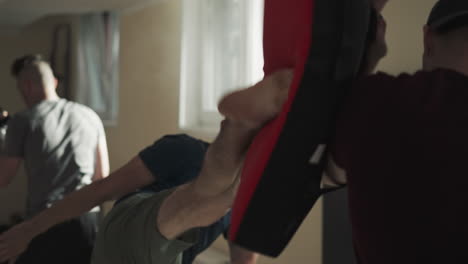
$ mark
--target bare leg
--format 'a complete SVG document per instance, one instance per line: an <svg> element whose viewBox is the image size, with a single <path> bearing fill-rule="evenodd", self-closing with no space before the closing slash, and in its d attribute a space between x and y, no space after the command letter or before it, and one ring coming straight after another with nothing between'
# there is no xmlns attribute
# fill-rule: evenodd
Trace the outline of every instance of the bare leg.
<svg viewBox="0 0 468 264"><path fill-rule="evenodd" d="M216 139L210 146L207 151L202 169L194 184L196 192L203 195L216 195L224 191L232 185L236 179L244 154L257 130L235 121L226 120L222 123L220 132Z"/></svg>
<svg viewBox="0 0 468 264"><path fill-rule="evenodd" d="M226 120L221 123L221 130L218 136L209 148L206 155L204 164L201 173L197 179L195 185L197 192L206 195L215 195L225 190L233 184L236 179L237 173L242 162L245 153L252 140L259 129L279 113L286 99L292 78L292 72L288 70L283 70L275 73L267 77L262 81L250 88L232 93L227 96L220 102L219 106L220 112L226 116Z"/></svg>
<svg viewBox="0 0 468 264"><path fill-rule="evenodd" d="M247 149L258 130L267 122L278 114L286 98L292 75L290 71L281 71L266 78L255 86L226 96L220 104L220 112L226 116L226 120L222 122L220 132L215 140L208 148L201 171L194 182L179 187L162 203L158 217L158 226L160 231L165 237L170 239L193 227L210 225L224 215L231 206L237 191L239 180L238 173Z"/></svg>

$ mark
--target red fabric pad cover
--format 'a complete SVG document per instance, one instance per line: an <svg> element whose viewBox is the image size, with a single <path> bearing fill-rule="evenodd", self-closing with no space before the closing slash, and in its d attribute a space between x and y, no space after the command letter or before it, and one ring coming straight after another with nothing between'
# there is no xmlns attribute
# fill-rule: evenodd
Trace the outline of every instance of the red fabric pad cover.
<svg viewBox="0 0 468 264"><path fill-rule="evenodd" d="M250 147L244 163L242 181L233 209L233 213L231 221L230 237L235 240L235 237L250 200L269 160L272 152L286 120L290 108L303 75L304 67L308 57L309 48L311 43L311 30L313 18L313 7L314 1L308 0L295 0L293 5L290 1L278 0L265 0L264 33L263 50L264 48L264 74L268 75L277 70L285 68L294 68L294 78L290 90L289 97L282 111L279 116L260 131Z"/></svg>
<svg viewBox="0 0 468 264"><path fill-rule="evenodd" d="M264 74L268 75L277 70L284 68L294 68L295 70L293 82L291 86L288 100L285 105L283 110L279 116L260 131L250 148L244 163L242 181L233 209L233 213L231 221L230 237L234 240L239 227L250 200L261 177L275 145L287 117L291 104L295 97L295 93L299 85L304 70L304 66L307 59L311 40L311 29L313 18L313 1L309 0L295 0L293 4L288 1L280 0L265 0L264 33L263 50L264 48Z"/></svg>
<svg viewBox="0 0 468 264"><path fill-rule="evenodd" d="M283 68L294 68L294 78L291 85L288 99L278 117L265 126L254 139L247 154L242 173L242 180L233 207L229 239L243 247L274 257L281 253L315 202L321 194L320 183L324 162L322 157L319 164L310 165L309 160L316 151L327 142L330 129L333 123L333 115L339 95L343 92L340 84L346 79L351 79L358 69L364 48L368 24L369 6L366 0L265 0L264 37L264 70L266 75Z"/></svg>

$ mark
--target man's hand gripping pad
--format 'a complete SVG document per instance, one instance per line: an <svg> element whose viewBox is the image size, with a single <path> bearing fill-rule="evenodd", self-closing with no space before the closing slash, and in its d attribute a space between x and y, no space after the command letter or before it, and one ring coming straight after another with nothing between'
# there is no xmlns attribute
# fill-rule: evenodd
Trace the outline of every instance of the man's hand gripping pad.
<svg viewBox="0 0 468 264"><path fill-rule="evenodd" d="M234 206L229 237L232 241L248 249L274 257L278 256L286 246L316 201L323 192L320 186L325 160L323 153L333 127L336 108L345 91L346 83L356 75L363 55L370 14L370 7L367 0L265 0L264 48L265 64L265 75L282 68L295 68L294 79L290 88L289 97L280 115L261 130L253 142L248 152L242 174L242 180Z"/></svg>

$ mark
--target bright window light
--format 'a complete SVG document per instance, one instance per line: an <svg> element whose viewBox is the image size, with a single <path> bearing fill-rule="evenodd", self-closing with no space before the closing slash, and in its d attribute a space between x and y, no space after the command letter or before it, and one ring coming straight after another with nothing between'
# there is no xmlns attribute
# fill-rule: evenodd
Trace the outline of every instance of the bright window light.
<svg viewBox="0 0 468 264"><path fill-rule="evenodd" d="M262 49L263 27L263 0L183 0L181 79L180 108L180 128L187 130L210 130L215 132L221 117L217 110L217 104L221 97L231 91L249 86L257 82L263 78L263 53Z"/></svg>

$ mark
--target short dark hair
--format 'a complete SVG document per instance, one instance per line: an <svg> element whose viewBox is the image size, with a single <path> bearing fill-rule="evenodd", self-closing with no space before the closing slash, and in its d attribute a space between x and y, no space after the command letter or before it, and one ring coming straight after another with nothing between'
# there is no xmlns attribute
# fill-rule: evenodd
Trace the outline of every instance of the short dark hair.
<svg viewBox="0 0 468 264"><path fill-rule="evenodd" d="M11 73L14 77L18 77L18 76L25 67L30 66L36 63L44 62L47 63L40 54L29 54L27 55L26 55L16 59L13 63L11 67Z"/></svg>
<svg viewBox="0 0 468 264"><path fill-rule="evenodd" d="M455 30L460 29L466 27L468 27L468 15L464 15L466 16L462 16L455 18L452 20L442 25L435 29L435 31L437 34L444 35L449 33Z"/></svg>
<svg viewBox="0 0 468 264"><path fill-rule="evenodd" d="M468 25L468 0L439 0L433 7L430 13L426 24L435 32L442 35L449 33L455 30L459 29Z"/></svg>

